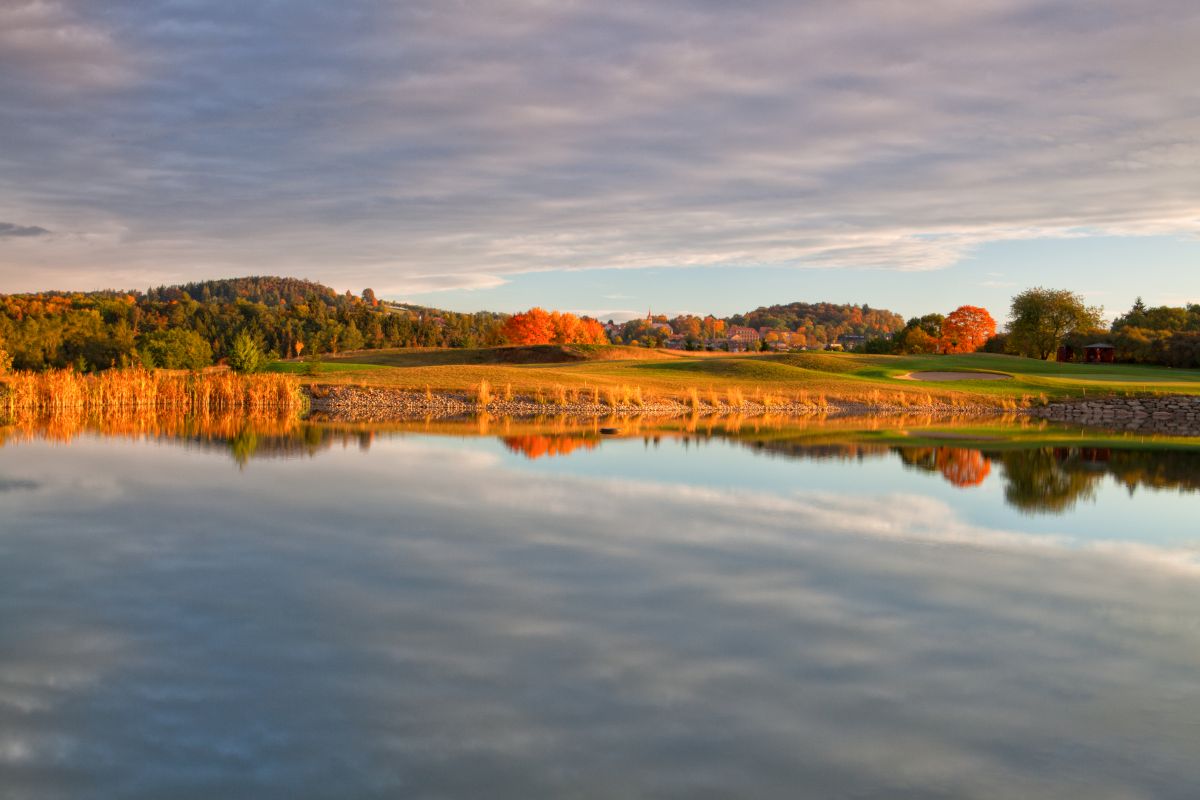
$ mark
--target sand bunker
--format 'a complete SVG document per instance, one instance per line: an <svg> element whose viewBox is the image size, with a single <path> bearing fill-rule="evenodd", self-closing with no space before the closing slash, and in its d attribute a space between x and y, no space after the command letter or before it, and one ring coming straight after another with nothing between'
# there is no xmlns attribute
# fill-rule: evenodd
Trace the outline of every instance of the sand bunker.
<svg viewBox="0 0 1200 800"><path fill-rule="evenodd" d="M1000 380L1011 380L1013 376L1005 374L986 372L922 371L924 372L913 372L899 377L906 379L924 381L985 380L989 381Z"/></svg>

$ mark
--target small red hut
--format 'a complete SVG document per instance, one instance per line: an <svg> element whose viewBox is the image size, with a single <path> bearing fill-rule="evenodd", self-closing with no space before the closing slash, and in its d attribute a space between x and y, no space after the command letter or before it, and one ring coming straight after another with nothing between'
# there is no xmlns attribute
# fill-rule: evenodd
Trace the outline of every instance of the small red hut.
<svg viewBox="0 0 1200 800"><path fill-rule="evenodd" d="M1088 363L1114 363L1115 349L1112 345L1105 343L1096 343L1085 346L1085 361Z"/></svg>

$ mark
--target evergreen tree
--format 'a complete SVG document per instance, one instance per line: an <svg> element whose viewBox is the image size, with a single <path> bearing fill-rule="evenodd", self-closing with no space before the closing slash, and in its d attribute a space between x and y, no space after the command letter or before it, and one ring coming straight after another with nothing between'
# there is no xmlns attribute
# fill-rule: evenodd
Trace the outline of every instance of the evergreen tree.
<svg viewBox="0 0 1200 800"><path fill-rule="evenodd" d="M260 346L250 334L243 329L235 338L231 347L228 362L231 368L235 371L245 373L252 373L261 371L265 366L266 358Z"/></svg>

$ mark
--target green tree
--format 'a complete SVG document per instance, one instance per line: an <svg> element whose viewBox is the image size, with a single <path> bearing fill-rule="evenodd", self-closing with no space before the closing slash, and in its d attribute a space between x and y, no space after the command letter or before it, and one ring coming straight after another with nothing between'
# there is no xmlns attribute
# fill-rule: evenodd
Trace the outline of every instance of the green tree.
<svg viewBox="0 0 1200 800"><path fill-rule="evenodd" d="M342 332L340 343L342 351L356 350L360 349L364 346L365 340L359 329L352 320Z"/></svg>
<svg viewBox="0 0 1200 800"><path fill-rule="evenodd" d="M212 364L212 349L206 340L199 334L194 331L176 328L148 333L142 336L140 350L143 360L148 366L169 369L182 369L197 370Z"/></svg>
<svg viewBox="0 0 1200 800"><path fill-rule="evenodd" d="M245 373L252 373L261 371L264 367L266 362L265 354L255 339L247 331L242 331L237 334L232 344L228 359L229 366L235 371Z"/></svg>
<svg viewBox="0 0 1200 800"><path fill-rule="evenodd" d="M1088 307L1080 296L1067 290L1056 290L1037 287L1022 292L1013 298L1010 312L1008 346L1011 352L1044 360L1054 353L1067 335L1074 331L1100 328L1102 308Z"/></svg>

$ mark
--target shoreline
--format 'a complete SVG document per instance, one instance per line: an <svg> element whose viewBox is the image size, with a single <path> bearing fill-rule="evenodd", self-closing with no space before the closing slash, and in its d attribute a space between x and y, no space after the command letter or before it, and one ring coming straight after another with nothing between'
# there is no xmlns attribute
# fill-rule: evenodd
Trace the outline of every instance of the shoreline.
<svg viewBox="0 0 1200 800"><path fill-rule="evenodd" d="M428 393L391 387L367 387L343 385L303 386L311 411L345 421L402 419L429 416L470 416L482 413L507 417L564 416L593 418L610 416L677 417L695 414L756 416L775 415L802 417L826 416L833 417L869 416L875 414L915 414L941 416L1002 416L1014 412L991 405L938 403L917 405L873 404L833 400L822 403L783 402L767 404L749 401L736 405L706 402L692 404L671 400L658 400L642 403L566 402L537 402L534 398L524 397L480 403L467 392L442 392Z"/></svg>
<svg viewBox="0 0 1200 800"><path fill-rule="evenodd" d="M1200 437L1200 397L1185 395L1171 395L1160 397L1118 397L1053 403L1024 410L1030 415L1053 422L1069 423L1095 428L1173 436Z"/></svg>
<svg viewBox="0 0 1200 800"><path fill-rule="evenodd" d="M425 417L462 418L483 414L517 418L527 418L551 415L581 418L625 417L668 418L692 416L735 415L750 418L772 415L802 418L846 418L882 415L919 415L933 417L1000 417L1016 415L1092 428L1181 437L1200 437L1200 397L1182 395L1134 398L1119 397L1053 402L1042 405L1006 409L980 403L873 404L833 400L822 403L771 403L746 402L740 405L700 402L692 404L667 399L639 404L588 402L536 402L535 398L519 397L480 404L468 391L429 393L391 387L368 387L345 385L303 386L310 412L337 421L395 421Z"/></svg>

